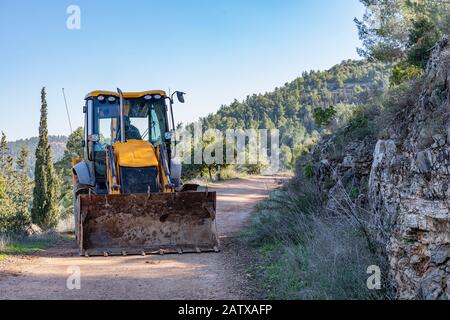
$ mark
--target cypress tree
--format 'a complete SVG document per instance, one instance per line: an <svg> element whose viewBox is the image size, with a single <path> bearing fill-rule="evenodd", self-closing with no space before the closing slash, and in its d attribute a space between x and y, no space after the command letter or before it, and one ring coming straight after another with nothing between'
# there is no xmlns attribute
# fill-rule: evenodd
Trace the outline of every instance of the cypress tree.
<svg viewBox="0 0 450 320"><path fill-rule="evenodd" d="M0 171L4 173L5 169L7 154L8 156L8 149L6 136L4 132L2 130L1 134L0 145Z"/></svg>
<svg viewBox="0 0 450 320"><path fill-rule="evenodd" d="M35 155L36 155L35 170L35 184L33 192L33 203L31 213L33 223L37 224L44 229L49 229L57 226L59 216L58 205L58 196L57 192L58 188L58 183L53 164L50 146L48 140L47 117L47 107L45 87L43 87L41 91L41 113L39 131L39 140Z"/></svg>

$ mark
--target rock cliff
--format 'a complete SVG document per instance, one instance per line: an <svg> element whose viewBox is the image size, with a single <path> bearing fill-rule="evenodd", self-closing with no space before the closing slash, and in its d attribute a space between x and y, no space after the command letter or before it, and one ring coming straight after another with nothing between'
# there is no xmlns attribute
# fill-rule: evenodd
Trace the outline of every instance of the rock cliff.
<svg viewBox="0 0 450 320"><path fill-rule="evenodd" d="M373 161L369 181L369 201L372 212L373 224L379 226L377 236L386 244L391 274L399 299L450 299L450 98L450 41L445 37L435 48L420 86L420 95L416 102L399 112L395 122L399 126L390 130L390 134L386 139L377 141L373 154Z"/></svg>

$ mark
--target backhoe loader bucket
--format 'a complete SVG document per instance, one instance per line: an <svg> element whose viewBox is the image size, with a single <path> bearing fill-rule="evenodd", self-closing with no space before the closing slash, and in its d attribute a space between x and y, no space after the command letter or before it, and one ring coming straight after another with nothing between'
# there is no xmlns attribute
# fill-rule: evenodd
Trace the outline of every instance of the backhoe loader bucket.
<svg viewBox="0 0 450 320"><path fill-rule="evenodd" d="M167 193L100 195L79 195L76 204L75 216L77 240L81 255L91 256L89 255L142 254L153 253L218 251L218 241L215 222L216 202L216 192L176 192L174 193Z"/></svg>

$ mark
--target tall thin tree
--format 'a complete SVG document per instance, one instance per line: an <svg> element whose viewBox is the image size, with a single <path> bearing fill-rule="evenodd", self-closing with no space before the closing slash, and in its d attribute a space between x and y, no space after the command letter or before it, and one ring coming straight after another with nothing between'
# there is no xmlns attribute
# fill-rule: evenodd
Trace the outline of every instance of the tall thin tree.
<svg viewBox="0 0 450 320"><path fill-rule="evenodd" d="M41 113L39 131L39 140L35 155L36 155L35 172L35 184L33 192L33 202L31 214L33 222L45 229L49 229L54 227L57 225L59 216L58 203L58 182L54 168L51 154L51 150L48 139L47 118L47 107L45 87L43 87L41 91Z"/></svg>
<svg viewBox="0 0 450 320"><path fill-rule="evenodd" d="M32 181L29 176L28 167L29 150L27 144L22 144L19 155L16 161L15 179L14 188L15 217L11 227L15 232L24 232L31 222L30 210L32 195Z"/></svg>
<svg viewBox="0 0 450 320"><path fill-rule="evenodd" d="M6 159L8 154L8 150L7 139L5 134L2 130L1 134L0 143L0 171L4 171L6 162Z"/></svg>
<svg viewBox="0 0 450 320"><path fill-rule="evenodd" d="M11 231L11 226L12 218L15 212L15 208L12 196L11 187L14 181L12 178L12 157L8 153L8 146L6 136L2 131L0 142L0 233L6 233Z"/></svg>

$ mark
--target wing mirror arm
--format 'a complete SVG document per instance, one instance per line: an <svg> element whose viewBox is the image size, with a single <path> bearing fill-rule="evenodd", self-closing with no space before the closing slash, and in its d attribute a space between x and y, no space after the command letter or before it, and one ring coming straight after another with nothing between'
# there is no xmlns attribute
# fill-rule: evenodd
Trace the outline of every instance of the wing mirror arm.
<svg viewBox="0 0 450 320"><path fill-rule="evenodd" d="M185 93L180 91L174 91L169 98L170 109L171 119L172 125L173 135L171 138L172 141L173 139L174 149L174 155L176 152L176 140L175 135L176 137L175 131L176 129L174 120L173 107L174 100L173 97L176 93L177 97L177 98L180 103L185 103L184 96Z"/></svg>
<svg viewBox="0 0 450 320"><path fill-rule="evenodd" d="M185 101L184 97L185 93L180 91L176 91L172 93L170 97L168 97L170 104L170 110L171 116L172 128L175 132L176 128L174 123L173 106L172 108L174 101L173 97L176 93L178 101L181 103L185 103Z"/></svg>

